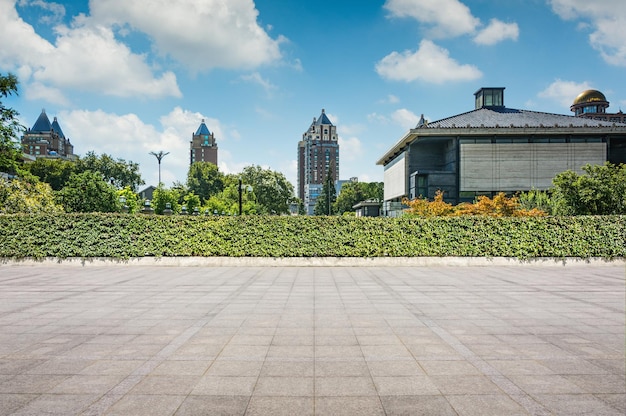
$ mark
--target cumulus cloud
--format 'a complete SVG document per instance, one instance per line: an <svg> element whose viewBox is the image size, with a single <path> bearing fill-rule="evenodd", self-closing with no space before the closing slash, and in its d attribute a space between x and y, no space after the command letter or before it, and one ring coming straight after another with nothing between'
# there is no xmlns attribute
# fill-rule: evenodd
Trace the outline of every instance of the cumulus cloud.
<svg viewBox="0 0 626 416"><path fill-rule="evenodd" d="M65 8L62 4L51 2L47 2L43 0L19 0L17 4L22 7L32 6L41 8L43 10L49 13L49 14L43 16L39 19L41 23L52 24L59 23L65 15Z"/></svg>
<svg viewBox="0 0 626 416"><path fill-rule="evenodd" d="M281 57L280 44L285 38L272 39L257 22L258 13L253 0L209 0L200 2L196 0L169 0L165 7L155 5L153 0L91 0L90 5L92 18L100 24L126 26L148 35L160 53L171 57L195 71L217 68L251 68L279 61Z"/></svg>
<svg viewBox="0 0 626 416"><path fill-rule="evenodd" d="M618 66L626 66L626 2L606 0L593 1L575 0L549 0L554 12L564 20L577 20L588 25L592 31L589 37L590 43L594 49L598 50L603 59L610 64Z"/></svg>
<svg viewBox="0 0 626 416"><path fill-rule="evenodd" d="M215 136L219 146L224 139L224 129L219 120L203 116L201 113L193 112L177 107L159 119L160 126L146 123L135 114L118 115L100 110L94 111L78 110L60 113L58 118L64 132L71 140L80 155L92 150L99 154L105 153L138 163L143 177L147 184L156 184L158 180L158 165L156 159L149 152L162 150L169 153L162 161L161 169L162 181L168 185L175 181L185 181L189 165L189 141L203 119ZM224 153L220 148L220 159ZM87 137L84 132L89 132Z"/></svg>
<svg viewBox="0 0 626 416"><path fill-rule="evenodd" d="M399 109L395 111L391 114L391 118L395 124L400 125L403 129L407 130L415 128L419 121L420 117L409 110L402 108L404 109Z"/></svg>
<svg viewBox="0 0 626 416"><path fill-rule="evenodd" d="M454 37L464 35L474 35L474 41L479 44L486 45L492 45L508 39L517 40L519 33L519 29L517 23L505 23L497 19L491 19L489 25L481 29L483 25L479 18L475 17L467 6L459 0L387 0L383 6L392 17L406 17L414 19L421 23L431 27L430 36L435 38L448 37Z"/></svg>
<svg viewBox="0 0 626 416"><path fill-rule="evenodd" d="M394 17L408 17L432 26L432 35L436 37L450 37L473 33L480 24L480 20L473 16L469 8L458 0L387 0L383 7Z"/></svg>
<svg viewBox="0 0 626 416"><path fill-rule="evenodd" d="M359 160L363 154L362 143L358 137L352 137L344 138L340 136L338 142L340 149L340 156L342 161L350 162L352 161Z"/></svg>
<svg viewBox="0 0 626 416"><path fill-rule="evenodd" d="M439 84L452 81L468 81L480 78L483 74L475 66L467 64L460 64L449 56L448 50L440 47L429 40L422 40L417 51L392 52L376 64L375 68L377 73L382 77L390 80L411 82L416 80L435 83Z"/></svg>
<svg viewBox="0 0 626 416"><path fill-rule="evenodd" d="M507 39L517 40L519 35L519 26L515 23L506 23L496 19L491 19L490 24L485 28L478 32L478 34L473 38L475 43L483 45L493 45Z"/></svg>
<svg viewBox="0 0 626 416"><path fill-rule="evenodd" d="M146 56L132 53L128 47L116 40L111 29L100 25L94 25L92 20L83 16L75 19L71 27L60 25L55 27L56 38L54 44L39 36L31 25L22 20L15 8L15 0L0 0L0 45L0 65L10 70L16 70L22 75L29 75L21 82L27 86L32 82L38 83L48 90L70 88L118 96L139 96L156 97L181 95L173 72L167 72L155 77L153 69L146 61Z"/></svg>
<svg viewBox="0 0 626 416"><path fill-rule="evenodd" d="M400 102L400 99L396 96L392 94L388 94L386 98L379 100L379 103L386 104L396 104Z"/></svg>
<svg viewBox="0 0 626 416"><path fill-rule="evenodd" d="M579 83L572 81L568 81L557 79L545 89L538 94L539 97L549 99L558 103L565 108L569 109L574 100L579 94L585 90L592 88L590 84L586 81Z"/></svg>
<svg viewBox="0 0 626 416"><path fill-rule="evenodd" d="M277 89L277 86L273 84L268 80L263 78L258 72L254 72L254 73L243 75L240 78L244 81L252 83L261 86L265 91L269 97L273 91Z"/></svg>

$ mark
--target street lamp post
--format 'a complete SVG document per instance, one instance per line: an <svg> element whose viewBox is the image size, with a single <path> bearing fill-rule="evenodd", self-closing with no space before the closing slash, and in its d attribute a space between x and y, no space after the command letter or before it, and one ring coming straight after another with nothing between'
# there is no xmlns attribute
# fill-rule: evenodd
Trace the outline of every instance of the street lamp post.
<svg viewBox="0 0 626 416"><path fill-rule="evenodd" d="M165 156L169 154L169 152L166 152L160 151L158 152L152 152L148 153L156 157L158 162L158 170L159 186L161 183L161 161L163 158Z"/></svg>

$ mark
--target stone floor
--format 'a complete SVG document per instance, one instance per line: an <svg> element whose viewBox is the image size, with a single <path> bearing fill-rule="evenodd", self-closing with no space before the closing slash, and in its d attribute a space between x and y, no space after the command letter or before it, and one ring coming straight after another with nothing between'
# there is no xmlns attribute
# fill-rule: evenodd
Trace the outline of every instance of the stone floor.
<svg viewBox="0 0 626 416"><path fill-rule="evenodd" d="M311 415L622 415L626 413L625 358L625 266L527 267L128 267L4 266L0 267L0 415Z"/></svg>

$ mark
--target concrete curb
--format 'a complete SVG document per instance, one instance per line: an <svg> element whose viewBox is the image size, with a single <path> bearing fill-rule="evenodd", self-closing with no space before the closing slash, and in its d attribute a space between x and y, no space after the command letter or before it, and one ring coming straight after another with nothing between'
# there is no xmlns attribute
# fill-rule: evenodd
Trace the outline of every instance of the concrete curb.
<svg viewBox="0 0 626 416"><path fill-rule="evenodd" d="M585 259L573 257L567 258L543 258L521 259L509 257L497 257L493 258L481 257L374 257L366 258L344 257L295 257L291 258L251 257L143 257L126 259L106 258L64 258L52 258L34 259L30 258L18 259L0 258L0 266L79 266L83 267L100 266L149 266L172 267L325 267L460 267L513 266L567 267L594 266L626 266L626 258L605 259L601 258L593 258Z"/></svg>

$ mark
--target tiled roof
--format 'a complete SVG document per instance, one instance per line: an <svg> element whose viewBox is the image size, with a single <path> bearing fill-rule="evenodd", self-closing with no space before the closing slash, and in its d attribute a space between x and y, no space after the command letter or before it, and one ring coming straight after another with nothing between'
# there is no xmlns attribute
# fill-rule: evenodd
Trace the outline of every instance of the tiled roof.
<svg viewBox="0 0 626 416"><path fill-rule="evenodd" d="M40 115L31 129L32 132L49 132L52 130L52 126L44 110L43 109Z"/></svg>
<svg viewBox="0 0 626 416"><path fill-rule="evenodd" d="M51 126L52 128L59 136L60 137L65 139L65 137L61 128L58 122L56 117L55 116L53 122Z"/></svg>
<svg viewBox="0 0 626 416"><path fill-rule="evenodd" d="M196 136L199 135L209 135L211 134L209 130L204 121L203 119L195 134Z"/></svg>
<svg viewBox="0 0 626 416"><path fill-rule="evenodd" d="M469 127L474 128L487 127L489 128L500 127L604 127L612 126L613 124L620 125L625 125L621 123L597 120L566 115L547 113L501 107L483 108L478 109L446 118L440 120L417 126L416 128L459 128Z"/></svg>
<svg viewBox="0 0 626 416"><path fill-rule="evenodd" d="M321 124L328 125L333 125L332 123L326 115L324 110L322 110L320 117L318 117L315 123L317 125L323 125Z"/></svg>

